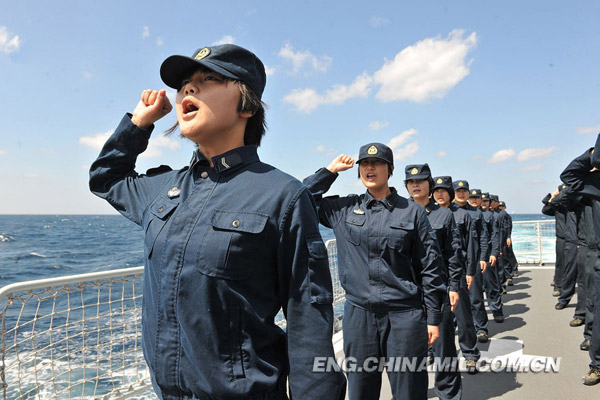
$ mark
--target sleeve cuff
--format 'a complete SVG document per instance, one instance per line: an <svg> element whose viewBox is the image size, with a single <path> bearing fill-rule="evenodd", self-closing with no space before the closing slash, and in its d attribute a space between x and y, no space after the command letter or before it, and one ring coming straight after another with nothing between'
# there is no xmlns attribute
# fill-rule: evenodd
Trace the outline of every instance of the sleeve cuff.
<svg viewBox="0 0 600 400"><path fill-rule="evenodd" d="M427 325L438 326L441 322L441 312L437 310L433 310L429 309L427 311Z"/></svg>
<svg viewBox="0 0 600 400"><path fill-rule="evenodd" d="M449 283L448 287L449 291L458 292L459 290L460 285L460 281L454 280L450 280Z"/></svg>

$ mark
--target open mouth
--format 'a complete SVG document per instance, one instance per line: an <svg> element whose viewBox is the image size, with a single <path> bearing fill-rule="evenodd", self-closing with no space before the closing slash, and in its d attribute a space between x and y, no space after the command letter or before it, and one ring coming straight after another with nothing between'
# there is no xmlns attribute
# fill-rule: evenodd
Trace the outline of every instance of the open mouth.
<svg viewBox="0 0 600 400"><path fill-rule="evenodd" d="M184 115L185 115L198 111L198 107L191 102L193 101L188 100L184 100L182 103L182 110Z"/></svg>
<svg viewBox="0 0 600 400"><path fill-rule="evenodd" d="M367 174L366 177L368 180L372 180L375 179L376 175L374 174Z"/></svg>

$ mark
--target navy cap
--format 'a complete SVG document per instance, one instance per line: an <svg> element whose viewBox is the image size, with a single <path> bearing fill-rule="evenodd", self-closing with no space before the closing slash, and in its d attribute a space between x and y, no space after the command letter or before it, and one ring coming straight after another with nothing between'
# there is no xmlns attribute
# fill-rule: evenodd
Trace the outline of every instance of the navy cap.
<svg viewBox="0 0 600 400"><path fill-rule="evenodd" d="M414 164L405 166L405 171L406 181L413 179L423 180L427 179L431 177L431 171L427 163L423 164Z"/></svg>
<svg viewBox="0 0 600 400"><path fill-rule="evenodd" d="M488 201L490 200L490 196L489 193L486 192L482 192L481 195L482 197L482 201Z"/></svg>
<svg viewBox="0 0 600 400"><path fill-rule="evenodd" d="M441 176L437 177L433 177L434 185L432 189L431 188L432 192L437 189L445 189L449 192L450 198L451 202L454 198L454 191L452 183L452 177L450 176Z"/></svg>
<svg viewBox="0 0 600 400"><path fill-rule="evenodd" d="M266 75L263 63L255 54L239 46L232 44L225 44L198 49L191 57L176 55L168 57L162 64L160 70L161 79L169 87L179 90L183 79L201 66L231 79L242 81L249 86L260 99L266 83Z"/></svg>
<svg viewBox="0 0 600 400"><path fill-rule="evenodd" d="M507 207L506 206L506 205L504 201L499 201L498 207L499 206Z"/></svg>
<svg viewBox="0 0 600 400"><path fill-rule="evenodd" d="M566 187L566 185L565 184L562 184L558 185L558 190L561 191L565 189Z"/></svg>
<svg viewBox="0 0 600 400"><path fill-rule="evenodd" d="M369 158L378 158L383 160L387 162L388 164L393 165L393 153L391 149L387 146L383 144L379 143L370 143L360 147L357 163L359 163L363 160Z"/></svg>
<svg viewBox="0 0 600 400"><path fill-rule="evenodd" d="M453 188L455 191L459 189L464 189L469 190L469 185L468 181L464 180L458 180L453 182Z"/></svg>
<svg viewBox="0 0 600 400"><path fill-rule="evenodd" d="M481 189L470 189L470 193L469 197L482 197Z"/></svg>
<svg viewBox="0 0 600 400"><path fill-rule="evenodd" d="M491 201L497 201L495 202L499 201L499 197L497 195L491 194L489 196Z"/></svg>

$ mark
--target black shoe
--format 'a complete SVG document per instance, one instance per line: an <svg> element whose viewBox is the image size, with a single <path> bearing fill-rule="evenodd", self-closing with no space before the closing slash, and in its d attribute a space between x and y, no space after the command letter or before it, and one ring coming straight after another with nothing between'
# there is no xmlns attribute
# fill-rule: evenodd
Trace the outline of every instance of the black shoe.
<svg viewBox="0 0 600 400"><path fill-rule="evenodd" d="M493 318L496 323L503 323L505 318L504 317L503 315L499 314L498 315L494 315Z"/></svg>
<svg viewBox="0 0 600 400"><path fill-rule="evenodd" d="M584 376L584 380L583 384L589 386L595 385L599 383L600 383L600 368L592 367L591 367L588 373Z"/></svg>
<svg viewBox="0 0 600 400"><path fill-rule="evenodd" d="M585 339L580 345L580 350L585 351L589 351L590 345L590 339Z"/></svg>
<svg viewBox="0 0 600 400"><path fill-rule="evenodd" d="M578 317L574 317L572 321L571 320L569 325L572 327L576 327L580 326L584 324L584 320Z"/></svg>
<svg viewBox="0 0 600 400"><path fill-rule="evenodd" d="M478 372L477 368L477 364L475 360L466 360L465 363L465 367L467 368L467 372L470 374L475 374Z"/></svg>
<svg viewBox="0 0 600 400"><path fill-rule="evenodd" d="M560 291L558 290L554 290L552 294L553 297L559 297L560 295Z"/></svg>
<svg viewBox="0 0 600 400"><path fill-rule="evenodd" d="M555 309L557 310L561 310L565 308L566 306L567 305L560 302L559 302L555 305Z"/></svg>
<svg viewBox="0 0 600 400"><path fill-rule="evenodd" d="M507 279L507 285L512 286L513 286L513 282L512 278L508 278L510 279Z"/></svg>
<svg viewBox="0 0 600 400"><path fill-rule="evenodd" d="M477 334L477 338L478 342L483 343L487 343L489 340L487 335L485 332L481 332Z"/></svg>

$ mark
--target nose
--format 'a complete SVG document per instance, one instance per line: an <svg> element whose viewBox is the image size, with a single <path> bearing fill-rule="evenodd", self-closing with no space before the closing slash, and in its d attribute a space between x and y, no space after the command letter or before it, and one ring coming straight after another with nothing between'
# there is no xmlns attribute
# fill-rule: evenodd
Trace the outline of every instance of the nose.
<svg viewBox="0 0 600 400"><path fill-rule="evenodd" d="M195 93L195 89L189 84L187 84L184 90L184 94L186 95L193 94Z"/></svg>

